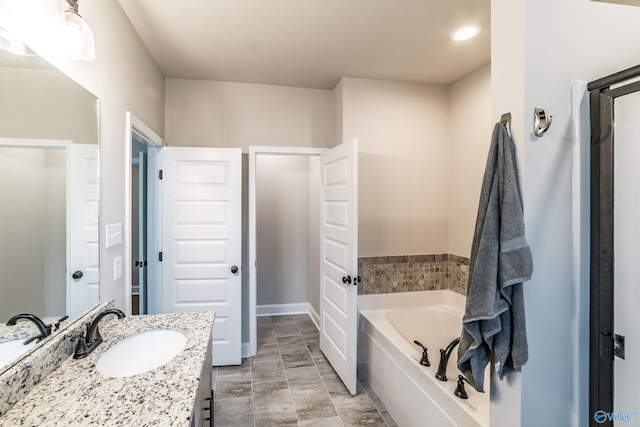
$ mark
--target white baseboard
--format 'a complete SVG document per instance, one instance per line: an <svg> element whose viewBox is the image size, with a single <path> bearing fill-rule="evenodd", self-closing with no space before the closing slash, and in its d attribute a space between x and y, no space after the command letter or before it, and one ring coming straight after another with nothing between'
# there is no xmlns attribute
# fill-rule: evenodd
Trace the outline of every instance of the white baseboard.
<svg viewBox="0 0 640 427"><path fill-rule="evenodd" d="M309 308L311 307L309 303L296 303L294 304L276 304L260 305L256 306L256 315L259 316L283 315L292 314L305 314L309 313Z"/></svg>
<svg viewBox="0 0 640 427"><path fill-rule="evenodd" d="M320 329L320 321L318 313L316 312L311 304L309 304L308 307L309 311L308 312L312 320L318 329L319 331Z"/></svg>

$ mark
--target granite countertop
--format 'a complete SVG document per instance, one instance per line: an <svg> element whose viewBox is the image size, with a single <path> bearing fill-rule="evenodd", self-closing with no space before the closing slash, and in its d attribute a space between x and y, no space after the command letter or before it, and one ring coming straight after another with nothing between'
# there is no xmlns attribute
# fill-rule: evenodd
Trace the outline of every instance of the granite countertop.
<svg viewBox="0 0 640 427"><path fill-rule="evenodd" d="M189 426L199 381L203 366L215 316L213 312L179 313L129 317L119 321L111 314L100 323L100 330L104 342L85 359L76 360L70 357L19 401L0 419L0 426L103 426L108 425L137 426ZM154 329L171 329L181 331L188 338L184 350L170 362L149 372L125 378L108 378L95 371L95 365L101 354L118 341L140 331Z"/></svg>

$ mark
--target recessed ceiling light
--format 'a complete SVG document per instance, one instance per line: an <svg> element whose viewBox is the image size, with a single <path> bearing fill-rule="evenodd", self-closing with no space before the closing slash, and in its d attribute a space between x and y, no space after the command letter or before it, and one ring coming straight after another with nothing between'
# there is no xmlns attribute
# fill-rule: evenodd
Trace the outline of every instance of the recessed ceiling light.
<svg viewBox="0 0 640 427"><path fill-rule="evenodd" d="M480 33L481 29L478 25L473 25L471 26L464 27L457 30L451 35L451 39L455 41L462 41L470 39L476 36Z"/></svg>

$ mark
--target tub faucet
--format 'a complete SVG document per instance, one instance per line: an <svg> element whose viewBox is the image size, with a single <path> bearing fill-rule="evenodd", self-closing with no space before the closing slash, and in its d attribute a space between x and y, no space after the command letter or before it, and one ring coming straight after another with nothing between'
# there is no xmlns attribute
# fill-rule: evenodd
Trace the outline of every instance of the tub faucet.
<svg viewBox="0 0 640 427"><path fill-rule="evenodd" d="M115 309L107 309L97 315L91 324L87 322L86 327L87 329L86 336L81 335L78 337L78 341L75 352L73 356L74 359L79 359L84 358L90 354L103 341L98 328L99 323L106 315L113 314L117 315L118 319L123 319L125 316L121 310Z"/></svg>
<svg viewBox="0 0 640 427"><path fill-rule="evenodd" d="M8 326L12 326L16 325L18 319L24 319L32 321L38 328L40 335L34 338L38 339L42 339L50 335L51 335L51 325L45 325L43 321L35 315L25 313L23 314L19 314L11 317L7 323ZM24 344L27 344L33 340L30 340Z"/></svg>
<svg viewBox="0 0 640 427"><path fill-rule="evenodd" d="M440 348L440 360L437 373L435 375L437 379L443 381L447 381L446 373L447 369L448 361L451 354L456 345L458 345L460 341L460 336L451 342L444 350Z"/></svg>

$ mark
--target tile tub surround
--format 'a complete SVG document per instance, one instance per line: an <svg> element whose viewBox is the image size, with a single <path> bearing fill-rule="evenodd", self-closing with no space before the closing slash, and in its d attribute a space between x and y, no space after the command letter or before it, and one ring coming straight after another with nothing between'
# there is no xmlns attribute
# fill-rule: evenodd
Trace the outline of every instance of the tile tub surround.
<svg viewBox="0 0 640 427"><path fill-rule="evenodd" d="M466 296L466 285L469 268L469 259L451 254L433 254L431 255L417 255L370 257L363 257L358 259L358 270L362 280L358 290L359 295L448 289Z"/></svg>
<svg viewBox="0 0 640 427"><path fill-rule="evenodd" d="M100 330L104 342L85 359L76 360L69 357L53 372L42 381L0 418L0 426L28 425L47 426L97 426L114 425L135 426L152 425L189 427L191 414L194 407L199 380L203 368L215 316L213 312L194 313L178 313L129 317L122 320L110 316L101 321ZM124 378L106 378L95 370L95 365L100 356L113 344L137 332L155 329L174 329L186 334L187 342L183 351L167 364L146 373Z"/></svg>
<svg viewBox="0 0 640 427"><path fill-rule="evenodd" d="M85 329L84 323L93 320L98 313L114 305L113 300L108 300L97 305L67 325L65 329L61 330L55 335L47 339L31 352L0 374L0 426L2 425L1 418L13 405L26 395L42 380L53 371L66 359L72 354L75 348L75 343L70 340Z"/></svg>

